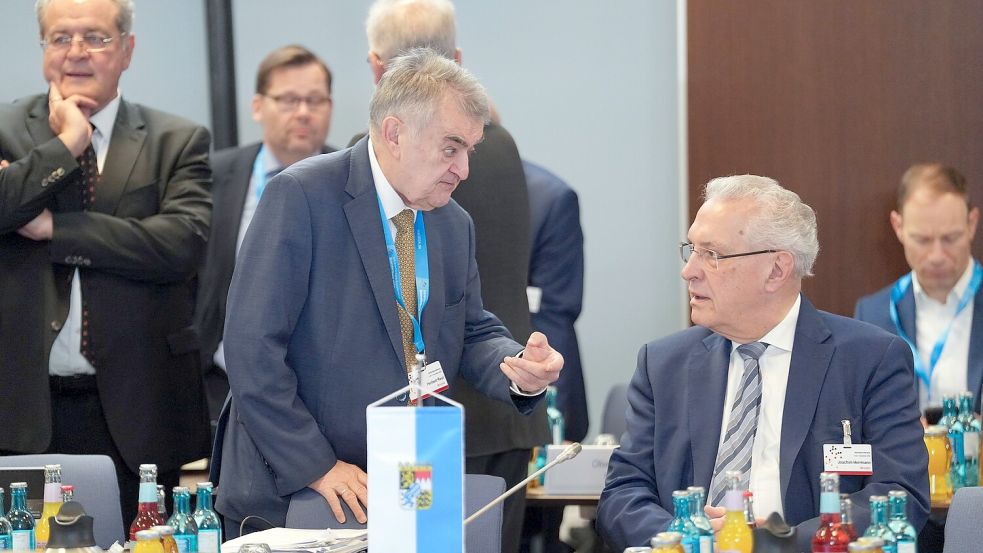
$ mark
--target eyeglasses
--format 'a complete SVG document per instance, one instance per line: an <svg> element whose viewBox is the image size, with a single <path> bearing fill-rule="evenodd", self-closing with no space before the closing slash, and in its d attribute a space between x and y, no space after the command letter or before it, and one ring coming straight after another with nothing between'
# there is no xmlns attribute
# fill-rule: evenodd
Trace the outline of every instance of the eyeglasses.
<svg viewBox="0 0 983 553"><path fill-rule="evenodd" d="M719 261L731 258L741 257L761 254L766 253L774 253L781 250L768 249L727 255L722 255L712 250L702 248L698 248L691 243L684 243L679 244L679 249L681 258L684 263L688 262L691 256L695 254L699 260L707 266L717 270L719 265Z"/></svg>
<svg viewBox="0 0 983 553"><path fill-rule="evenodd" d="M310 111L319 111L325 109L332 99L328 96L313 96L303 97L292 94L285 94L273 96L263 94L263 96L270 98L281 112L292 112L297 110L303 102L305 103Z"/></svg>
<svg viewBox="0 0 983 553"><path fill-rule="evenodd" d="M129 33L123 32L117 37L107 36L101 33L87 32L76 39L76 35L65 33L59 33L40 41L42 49L60 53L69 51L74 43L78 42L82 45L82 49L88 53L96 53L108 49L116 38L124 38Z"/></svg>

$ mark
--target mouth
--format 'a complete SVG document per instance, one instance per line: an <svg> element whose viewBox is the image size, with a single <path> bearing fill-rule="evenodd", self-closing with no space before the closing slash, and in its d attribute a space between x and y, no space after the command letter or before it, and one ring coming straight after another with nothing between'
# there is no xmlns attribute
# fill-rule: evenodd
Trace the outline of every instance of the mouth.
<svg viewBox="0 0 983 553"><path fill-rule="evenodd" d="M709 301L709 297L702 296L691 291L689 292L690 298L690 304L693 305L700 303Z"/></svg>
<svg viewBox="0 0 983 553"><path fill-rule="evenodd" d="M89 78L93 76L93 73L89 72L81 71L67 71L62 75L66 78L71 78L78 79Z"/></svg>

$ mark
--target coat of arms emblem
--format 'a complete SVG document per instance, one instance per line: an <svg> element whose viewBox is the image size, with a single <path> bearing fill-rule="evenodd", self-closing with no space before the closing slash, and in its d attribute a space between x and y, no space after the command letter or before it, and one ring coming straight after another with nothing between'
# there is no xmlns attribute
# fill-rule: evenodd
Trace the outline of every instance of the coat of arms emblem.
<svg viewBox="0 0 983 553"><path fill-rule="evenodd" d="M431 508L433 501L432 472L432 465L406 464L399 464L400 507L406 510L425 510Z"/></svg>

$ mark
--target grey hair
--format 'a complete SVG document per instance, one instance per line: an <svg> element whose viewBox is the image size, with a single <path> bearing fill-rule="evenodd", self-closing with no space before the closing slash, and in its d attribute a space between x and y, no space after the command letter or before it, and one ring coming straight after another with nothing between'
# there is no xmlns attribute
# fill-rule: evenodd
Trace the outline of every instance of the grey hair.
<svg viewBox="0 0 983 553"><path fill-rule="evenodd" d="M472 74L455 62L428 48L414 48L391 60L388 69L383 75L370 102L370 128L377 132L381 131L382 121L392 114L407 123L414 132L418 132L430 122L445 94L452 93L463 113L487 124L489 120L489 106L485 89Z"/></svg>
<svg viewBox="0 0 983 553"><path fill-rule="evenodd" d="M752 214L747 226L747 239L752 248L784 250L791 252L794 259L794 275L799 278L812 276L812 269L819 251L817 220L814 210L802 201L798 194L784 188L774 179L753 175L736 175L716 178L707 183L704 192L705 202L750 200L758 207Z"/></svg>
<svg viewBox="0 0 983 553"><path fill-rule="evenodd" d="M116 20L116 25L120 32L128 34L132 31L132 27L135 14L135 9L133 0L110 0L118 7L118 14ZM35 7L39 28L43 34L43 21L44 15L52 0L37 0Z"/></svg>
<svg viewBox="0 0 983 553"><path fill-rule="evenodd" d="M366 23L366 30L370 49L385 63L406 50L418 47L428 47L440 53L447 58L454 59L456 51L455 12L453 4L448 0L378 0L371 6Z"/></svg>

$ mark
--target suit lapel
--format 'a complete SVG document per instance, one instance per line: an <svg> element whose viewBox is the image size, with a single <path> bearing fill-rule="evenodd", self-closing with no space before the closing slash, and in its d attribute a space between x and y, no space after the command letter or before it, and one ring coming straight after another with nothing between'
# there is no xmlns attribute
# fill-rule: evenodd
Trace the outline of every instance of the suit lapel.
<svg viewBox="0 0 983 553"><path fill-rule="evenodd" d="M387 255L377 197L368 156L368 138L366 137L352 148L349 177L346 192L353 198L344 207L345 214L380 313L388 334L395 356L405 365L400 326L397 312L392 278Z"/></svg>
<svg viewBox="0 0 983 553"><path fill-rule="evenodd" d="M213 235L222 240L223 258L230 259L234 265L236 244L242 221L242 215L250 185L253 163L259 152L260 144L256 144L243 150L232 167L227 186L220 192L216 189L215 200L216 207L221 202L223 206L229 209L214 210L220 212L222 218L212 220ZM224 194L222 198L218 197L218 193Z"/></svg>
<svg viewBox="0 0 983 553"><path fill-rule="evenodd" d="M831 334L817 311L806 298L802 297L799 316L796 327L785 398L780 443L780 475L781 497L785 498L790 479L792 465L812 424L824 380L835 348L828 340Z"/></svg>
<svg viewBox="0 0 983 553"><path fill-rule="evenodd" d="M441 353L437 350L438 334L444 310L444 286L443 277L444 273L442 253L442 226L443 218L430 212L423 212L426 232L429 265L430 293L428 302L424 309L421 322L427 353L427 363L438 360Z"/></svg>
<svg viewBox="0 0 983 553"><path fill-rule="evenodd" d="M27 122L27 127L33 144L41 145L54 137L54 133L52 132L48 121L49 113L47 106L47 95L37 97L29 111L29 118Z"/></svg>
<svg viewBox="0 0 983 553"><path fill-rule="evenodd" d="M901 299L898 304L898 317L902 328L907 336L913 341L917 340L916 318L916 314L913 285L910 285Z"/></svg>
<svg viewBox="0 0 983 553"><path fill-rule="evenodd" d="M143 119L137 106L121 101L103 171L97 188L93 210L105 213L115 213L121 197L129 182L131 173L147 136Z"/></svg>
<svg viewBox="0 0 983 553"><path fill-rule="evenodd" d="M716 458L719 440L708 440L707 436L718 436L722 423L723 407L725 400L730 353L730 341L717 334L712 334L703 340L704 350L700 350L691 357L686 398L694 475L694 484L708 488L711 480Z"/></svg>
<svg viewBox="0 0 983 553"><path fill-rule="evenodd" d="M980 410L981 388L983 384L983 288L977 292L974 300L968 359L967 384L967 389L973 393L975 398L975 409Z"/></svg>

